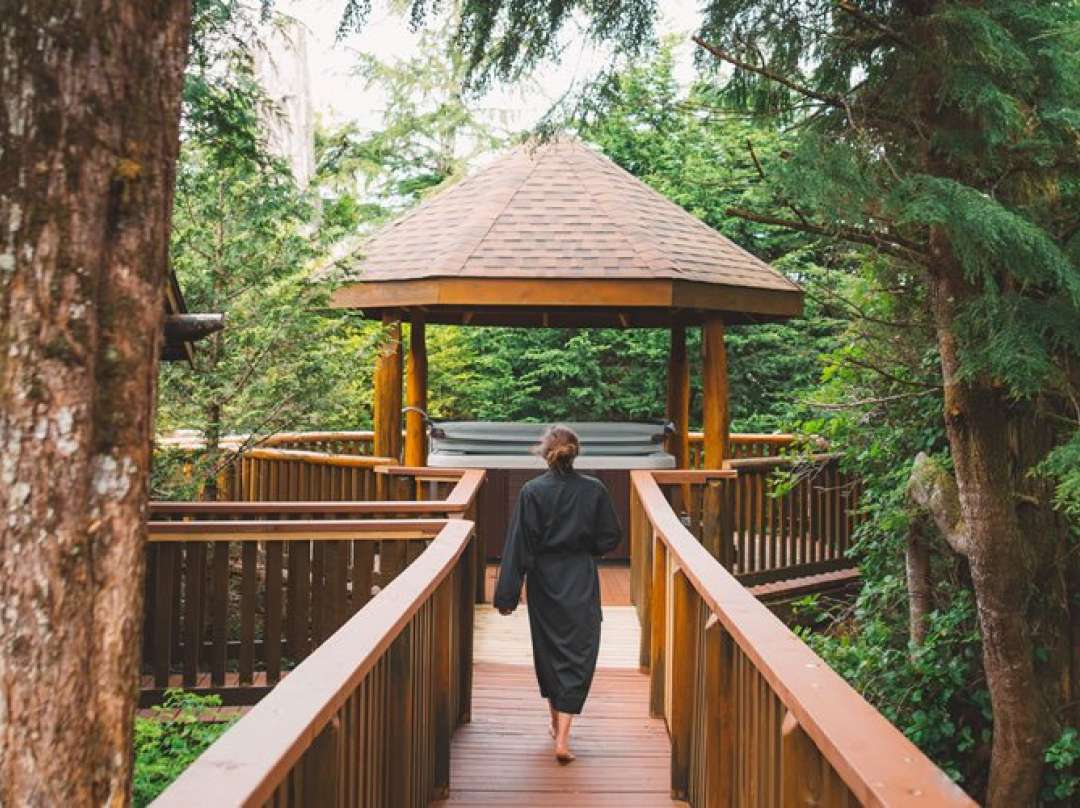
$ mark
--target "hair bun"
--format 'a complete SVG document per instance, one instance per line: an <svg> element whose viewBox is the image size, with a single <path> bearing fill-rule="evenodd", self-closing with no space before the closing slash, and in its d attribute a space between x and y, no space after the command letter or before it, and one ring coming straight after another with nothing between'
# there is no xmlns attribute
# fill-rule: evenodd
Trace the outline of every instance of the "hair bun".
<svg viewBox="0 0 1080 808"><path fill-rule="evenodd" d="M574 431L564 425L556 425L545 431L540 444L536 449L536 453L543 457L549 467L560 472L566 472L571 470L580 450L579 438Z"/></svg>

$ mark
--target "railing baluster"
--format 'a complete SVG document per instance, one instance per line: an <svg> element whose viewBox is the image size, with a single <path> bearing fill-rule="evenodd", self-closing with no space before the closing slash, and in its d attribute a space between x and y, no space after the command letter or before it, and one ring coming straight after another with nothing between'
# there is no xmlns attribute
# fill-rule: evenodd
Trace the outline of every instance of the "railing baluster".
<svg viewBox="0 0 1080 808"><path fill-rule="evenodd" d="M257 541L243 541L241 545L241 568L240 625L240 640L238 674L240 687L253 685L255 651L256 593L256 577Z"/></svg>
<svg viewBox="0 0 1080 808"><path fill-rule="evenodd" d="M271 541L266 544L265 571L265 626L263 642L267 684L274 685L279 681L281 673L282 631L282 571L283 543L279 541Z"/></svg>
<svg viewBox="0 0 1080 808"><path fill-rule="evenodd" d="M670 733L671 737L671 798L685 800L688 794L690 757L693 729L693 699L697 674L697 620L699 609L693 588L682 569L673 569L669 581L672 588L671 695Z"/></svg>
<svg viewBox="0 0 1080 808"><path fill-rule="evenodd" d="M666 675L665 652L666 641L665 637L667 596L667 547L654 531L650 540L652 544L652 567L651 571L652 593L650 654L650 716L655 717L663 717L665 713L665 679Z"/></svg>

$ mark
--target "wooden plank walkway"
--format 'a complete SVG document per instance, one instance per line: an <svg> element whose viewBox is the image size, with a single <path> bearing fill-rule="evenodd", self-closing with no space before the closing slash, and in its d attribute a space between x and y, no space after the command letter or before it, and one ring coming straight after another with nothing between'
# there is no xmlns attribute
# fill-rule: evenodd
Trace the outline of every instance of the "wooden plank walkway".
<svg viewBox="0 0 1080 808"><path fill-rule="evenodd" d="M575 806L650 808L686 805L669 797L670 744L663 721L648 717L648 678L638 671L638 625L632 606L605 606L599 667L583 714L575 722L571 743L578 760L568 766L559 766L554 759L546 704L540 698L532 664L526 609L504 618L489 607L478 608L476 619L474 685L472 722L456 731L452 748L451 797L434 805L488 808L571 808ZM616 580L620 571L601 577ZM611 587L604 587L607 602Z"/></svg>
<svg viewBox="0 0 1080 808"><path fill-rule="evenodd" d="M622 606L631 606L630 595L630 572L629 565L625 563L600 563L599 570L603 605ZM488 564L486 572L485 602L490 603L492 599L499 566L492 564ZM521 600L524 602L524 592Z"/></svg>

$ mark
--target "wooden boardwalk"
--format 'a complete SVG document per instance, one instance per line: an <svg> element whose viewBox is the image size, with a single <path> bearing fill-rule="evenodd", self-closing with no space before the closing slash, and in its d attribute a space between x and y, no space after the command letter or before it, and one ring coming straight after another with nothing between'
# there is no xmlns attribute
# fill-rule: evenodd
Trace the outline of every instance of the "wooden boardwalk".
<svg viewBox="0 0 1080 808"><path fill-rule="evenodd" d="M434 805L488 808L570 808L574 806L649 808L686 805L669 797L670 744L663 721L648 717L648 678L638 671L638 624L632 607L608 603L626 603L627 569L603 568L601 578L605 605L600 659L592 690L583 714L575 721L571 744L578 759L568 766L558 766L553 756L546 703L540 699L531 658L527 614L523 606L510 617L502 617L489 607L479 607L476 616L474 685L472 722L456 731L452 744L450 798Z"/></svg>

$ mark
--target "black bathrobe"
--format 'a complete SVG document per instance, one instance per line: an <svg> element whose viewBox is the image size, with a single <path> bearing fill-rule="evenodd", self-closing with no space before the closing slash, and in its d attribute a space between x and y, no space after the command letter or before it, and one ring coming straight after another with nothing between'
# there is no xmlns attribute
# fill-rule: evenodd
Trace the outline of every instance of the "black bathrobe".
<svg viewBox="0 0 1080 808"><path fill-rule="evenodd" d="M493 603L499 609L514 609L518 604L523 581L527 576L527 600L535 668L542 696L561 712L577 714L582 710L594 674L600 642L601 609L599 580L595 558L612 550L620 543L621 531L608 491L598 479L574 472L562 473L550 471L524 484L510 524Z"/></svg>

